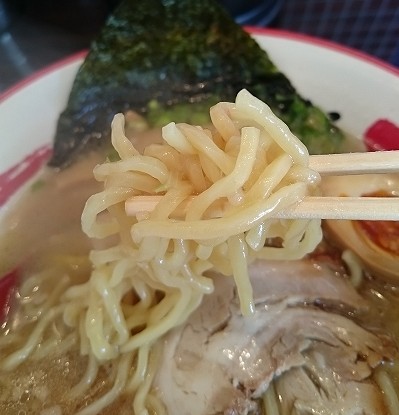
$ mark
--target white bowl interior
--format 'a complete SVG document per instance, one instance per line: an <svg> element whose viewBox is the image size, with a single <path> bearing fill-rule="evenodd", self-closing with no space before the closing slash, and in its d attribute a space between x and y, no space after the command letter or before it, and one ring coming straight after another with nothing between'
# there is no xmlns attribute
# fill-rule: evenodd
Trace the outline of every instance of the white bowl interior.
<svg viewBox="0 0 399 415"><path fill-rule="evenodd" d="M379 118L387 118L399 125L399 112L397 108L399 93L399 73L367 59L362 55L313 39L277 31L257 30L252 35L268 53L277 66L286 74L300 93L327 112L336 111L341 115L338 125L354 136L361 137L366 128ZM44 145L51 145L58 116L65 106L72 83L77 70L82 61L81 54L57 64L18 86L0 102L0 129L1 133L0 150L0 175L22 161L25 157Z"/></svg>

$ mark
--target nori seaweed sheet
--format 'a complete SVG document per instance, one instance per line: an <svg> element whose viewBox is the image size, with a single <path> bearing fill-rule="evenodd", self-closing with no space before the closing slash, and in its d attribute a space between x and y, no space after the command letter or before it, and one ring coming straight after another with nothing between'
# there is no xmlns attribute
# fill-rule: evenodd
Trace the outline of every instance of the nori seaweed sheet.
<svg viewBox="0 0 399 415"><path fill-rule="evenodd" d="M144 115L149 114L149 104L155 102L164 112L176 105L204 103L211 105L219 101L230 101L234 99L238 91L245 88L269 105L304 142L312 153L322 153L335 152L342 138L342 133L334 126L323 112L298 95L288 79L280 72L261 48L229 15L215 0L123 0L108 19L102 31L94 42L75 79L66 108L60 116L54 141L54 152L49 164L56 167L63 167L71 163L79 155L110 141L110 124L115 113L132 110Z"/></svg>

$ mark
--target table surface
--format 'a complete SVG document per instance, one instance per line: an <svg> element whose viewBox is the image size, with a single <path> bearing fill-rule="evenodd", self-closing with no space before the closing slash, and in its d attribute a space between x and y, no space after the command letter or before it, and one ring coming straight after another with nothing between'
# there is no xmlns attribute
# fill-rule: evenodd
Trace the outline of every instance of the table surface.
<svg viewBox="0 0 399 415"><path fill-rule="evenodd" d="M88 48L106 18L118 1L83 0L71 0L67 2L51 2L43 0L0 0L0 93L25 77L46 66L73 53ZM273 18L269 21L263 17L258 19L259 25L284 29L330 40L359 50L399 67L399 0L281 0L276 2ZM258 24L252 15L252 21L246 21L246 14L233 16L242 23Z"/></svg>

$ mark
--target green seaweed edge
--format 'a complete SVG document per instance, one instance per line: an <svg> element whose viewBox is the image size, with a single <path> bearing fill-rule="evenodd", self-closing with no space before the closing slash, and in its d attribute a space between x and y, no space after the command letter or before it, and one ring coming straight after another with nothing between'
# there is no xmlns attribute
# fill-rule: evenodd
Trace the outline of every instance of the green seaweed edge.
<svg viewBox="0 0 399 415"><path fill-rule="evenodd" d="M196 121L195 113L203 120L211 105L221 100L232 101L240 89L245 88L269 105L273 110L307 146L312 154L337 152L343 139L343 134L320 109L299 95L285 75L281 73L252 37L236 23L218 3L212 0L148 0L144 1L124 0L109 18L99 36L93 44L75 79L66 108L59 118L54 144L54 154L49 165L61 167L71 163L80 153L109 141L110 123L115 113L133 110L145 116L152 125L160 125L172 120L180 122Z"/></svg>

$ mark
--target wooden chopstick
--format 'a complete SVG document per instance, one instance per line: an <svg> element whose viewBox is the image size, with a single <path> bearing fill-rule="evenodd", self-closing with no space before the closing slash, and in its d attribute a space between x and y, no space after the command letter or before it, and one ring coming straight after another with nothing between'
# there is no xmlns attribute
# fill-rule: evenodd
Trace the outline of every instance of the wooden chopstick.
<svg viewBox="0 0 399 415"><path fill-rule="evenodd" d="M305 197L302 201L285 209L274 216L277 218L294 219L322 219L355 220L374 220L399 221L399 198L393 197Z"/></svg>
<svg viewBox="0 0 399 415"><path fill-rule="evenodd" d="M296 219L310 219L314 218L323 219L368 220L380 220L399 221L399 197L314 197L310 196L305 198L300 202L274 214L273 218ZM349 153L326 155L310 155L309 167L323 175L342 175L399 172L399 151L382 151L366 153ZM125 202L125 210L127 215L134 216L140 213L153 211L163 196L135 196ZM181 215L188 210L192 197L185 198L179 207ZM223 212L223 205L218 211Z"/></svg>
<svg viewBox="0 0 399 415"><path fill-rule="evenodd" d="M346 175L361 174L382 173L399 172L399 150L392 151L363 152L319 155L311 155L309 159L309 166L312 170L316 170L322 175Z"/></svg>
<svg viewBox="0 0 399 415"><path fill-rule="evenodd" d="M289 219L329 219L362 220L376 220L399 221L399 198L393 197L317 197L309 196L299 202L273 214L272 218ZM140 213L153 211L163 196L135 196L125 202L125 211L128 216L135 216ZM181 216L187 212L194 197L188 197L182 201L177 210L176 215ZM216 211L220 213L219 218L223 209L223 205Z"/></svg>

